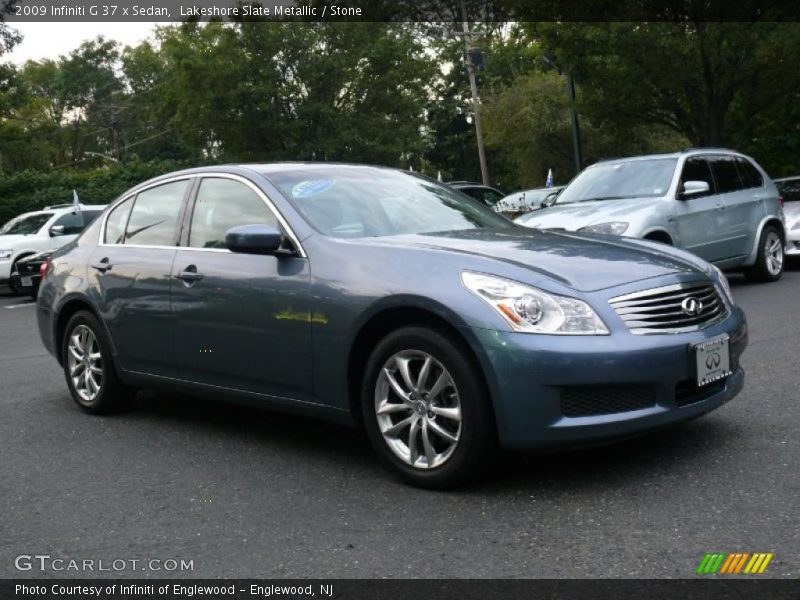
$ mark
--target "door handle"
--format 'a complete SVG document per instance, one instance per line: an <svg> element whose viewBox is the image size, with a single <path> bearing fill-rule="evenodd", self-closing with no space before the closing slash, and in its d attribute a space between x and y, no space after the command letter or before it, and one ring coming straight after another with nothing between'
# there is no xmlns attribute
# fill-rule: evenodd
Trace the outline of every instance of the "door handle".
<svg viewBox="0 0 800 600"><path fill-rule="evenodd" d="M760 201L764 198L762 196L757 194L758 195L754 195L753 198L754 201Z"/></svg>
<svg viewBox="0 0 800 600"><path fill-rule="evenodd" d="M102 259L91 263L90 266L95 269L102 273L104 273L112 268L112 265L107 257Z"/></svg>
<svg viewBox="0 0 800 600"><path fill-rule="evenodd" d="M180 279L186 283L189 284L199 281L203 279L203 275L197 272L196 266L190 265L176 275L177 278Z"/></svg>
<svg viewBox="0 0 800 600"><path fill-rule="evenodd" d="M723 204L719 204L715 206L715 210L720 211L725 209L725 205Z"/></svg>

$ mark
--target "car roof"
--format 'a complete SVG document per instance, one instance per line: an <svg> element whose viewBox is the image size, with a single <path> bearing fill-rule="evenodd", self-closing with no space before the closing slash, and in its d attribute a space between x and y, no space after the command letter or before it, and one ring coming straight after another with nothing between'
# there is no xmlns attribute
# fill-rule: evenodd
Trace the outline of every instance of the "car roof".
<svg viewBox="0 0 800 600"><path fill-rule="evenodd" d="M626 157L618 157L606 159L602 159L595 164L609 164L633 161L658 159L679 158L683 156L692 155L714 154L718 155L723 154L734 156L746 157L746 155L740 152L731 149L711 147L699 147L695 148L688 148L679 152L655 154Z"/></svg>

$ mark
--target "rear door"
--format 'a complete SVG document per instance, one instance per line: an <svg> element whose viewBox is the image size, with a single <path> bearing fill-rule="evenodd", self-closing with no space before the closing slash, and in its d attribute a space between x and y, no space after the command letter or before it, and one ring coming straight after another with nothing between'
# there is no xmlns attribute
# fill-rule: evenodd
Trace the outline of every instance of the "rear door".
<svg viewBox="0 0 800 600"><path fill-rule="evenodd" d="M174 319L170 307L171 268L175 255L184 204L189 195L193 179L187 178L156 185L128 198L111 210L106 218L102 241L94 251L88 272L97 305L108 328L121 367L126 370L162 376L175 376L174 343Z"/></svg>
<svg viewBox="0 0 800 600"><path fill-rule="evenodd" d="M764 178L759 170L754 166L750 160L743 157L734 157L742 183L742 189L725 196L727 210L730 220L730 233L732 237L732 251L737 256L749 255L755 246L758 226L766 213L765 202L771 194L765 186Z"/></svg>
<svg viewBox="0 0 800 600"><path fill-rule="evenodd" d="M724 245L722 231L725 221L725 206L722 197L718 194L709 163L704 156L691 156L684 162L675 203L675 211L673 218L681 247L709 261L719 260L724 257ZM686 181L702 181L709 184L709 192L686 196L682 195L683 186Z"/></svg>
<svg viewBox="0 0 800 600"><path fill-rule="evenodd" d="M173 266L172 306L176 321L176 355L181 378L203 384L281 397L308 401L312 399L311 337L312 317L309 291L310 275L308 259L294 255L267 255L232 253L225 247L225 234L232 227L251 224L265 224L281 229L281 225L266 197L254 184L238 178L207 176L200 181L192 211L187 217L184 236Z"/></svg>
<svg viewBox="0 0 800 600"><path fill-rule="evenodd" d="M743 182L736 163L736 157L731 155L715 155L710 158L711 167L725 206L724 219L721 226L720 237L721 259L726 259L742 255L747 236L747 220L742 218L741 207L747 202L747 191L743 189Z"/></svg>

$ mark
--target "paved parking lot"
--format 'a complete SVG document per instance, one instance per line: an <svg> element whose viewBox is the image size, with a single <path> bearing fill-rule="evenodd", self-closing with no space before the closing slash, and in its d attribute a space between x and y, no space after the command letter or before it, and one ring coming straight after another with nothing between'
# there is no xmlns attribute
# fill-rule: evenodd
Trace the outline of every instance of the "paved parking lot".
<svg viewBox="0 0 800 600"><path fill-rule="evenodd" d="M800 359L800 271L795 267L777 284L751 285L733 275L734 294L750 319L751 345L742 362L748 373L745 391L729 405L699 420L631 442L595 450L540 456L506 456L490 481L454 492L440 493L412 489L395 481L378 465L363 434L324 423L166 393L141 392L131 412L106 418L84 416L69 398L60 369L39 343L33 308L0 290L0 577L43 576L38 572L18 573L13 558L23 553L80 559L191 559L195 568L183 577L691 577L705 552L775 552L766 576L800 577L800 531L797 516L800 505ZM124 572L129 576L165 576L164 572Z"/></svg>

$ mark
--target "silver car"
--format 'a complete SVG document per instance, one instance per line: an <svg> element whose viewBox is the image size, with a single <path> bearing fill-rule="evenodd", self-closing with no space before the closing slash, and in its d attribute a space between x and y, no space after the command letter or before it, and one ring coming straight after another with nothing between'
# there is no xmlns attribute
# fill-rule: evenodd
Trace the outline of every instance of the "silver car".
<svg viewBox="0 0 800 600"><path fill-rule="evenodd" d="M589 167L576 176L558 196L554 205L517 218L517 222L525 226L543 229L590 232L647 239L669 244L688 250L724 269L741 269L751 280L774 281L782 276L787 230L777 188L767 175L750 157L726 149L693 149L673 154L653 155L603 161Z"/></svg>
<svg viewBox="0 0 800 600"><path fill-rule="evenodd" d="M787 237L786 254L792 256L800 256L800 176L778 179L774 181L784 201L784 210L787 233Z"/></svg>

